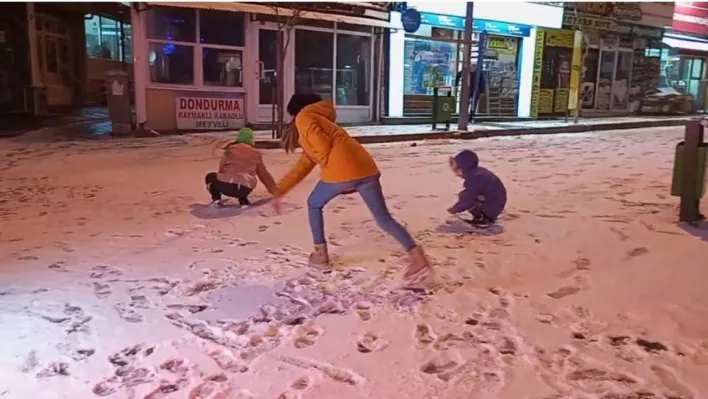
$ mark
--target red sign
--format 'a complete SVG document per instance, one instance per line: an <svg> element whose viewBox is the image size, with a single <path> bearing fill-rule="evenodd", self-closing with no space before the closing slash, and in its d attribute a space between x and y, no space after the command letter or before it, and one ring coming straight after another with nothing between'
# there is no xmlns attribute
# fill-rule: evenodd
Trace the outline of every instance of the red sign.
<svg viewBox="0 0 708 399"><path fill-rule="evenodd" d="M678 31L703 35L708 35L708 2L678 2L675 4L672 28Z"/></svg>

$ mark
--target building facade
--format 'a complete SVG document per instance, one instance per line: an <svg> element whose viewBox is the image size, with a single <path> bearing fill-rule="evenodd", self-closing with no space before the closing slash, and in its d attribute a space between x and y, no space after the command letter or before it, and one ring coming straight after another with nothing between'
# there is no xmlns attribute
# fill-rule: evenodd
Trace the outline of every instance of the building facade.
<svg viewBox="0 0 708 399"><path fill-rule="evenodd" d="M659 58L661 69L661 83L663 87L670 87L684 94L691 95L694 100L694 109L699 112L708 112L708 2L676 2L671 29L666 32L662 41L662 46L656 46L646 51L650 55Z"/></svg>
<svg viewBox="0 0 708 399"><path fill-rule="evenodd" d="M129 16L128 6L118 3L1 3L0 8L0 113L26 113L40 114L56 109L76 108L95 102L103 102L105 71L109 69L121 69L129 70L130 54L121 54L122 49L130 48L130 26L125 22Z"/></svg>
<svg viewBox="0 0 708 399"><path fill-rule="evenodd" d="M286 102L292 93L312 91L334 102L341 123L357 123L375 120L378 99L375 95L381 83L375 78L381 66L381 36L389 24L389 13L382 7L366 7L359 10L358 15L346 15L351 9L311 11L302 8L292 9L292 5L241 3L183 3L138 3L132 7L136 112L139 123L157 130L213 130L238 128L246 124L271 125L275 119L275 89L278 79L282 79ZM285 44L282 77L276 76L278 52L276 37L281 33ZM297 22L289 32L281 23L298 14Z"/></svg>
<svg viewBox="0 0 708 399"><path fill-rule="evenodd" d="M421 16L421 24L417 31L408 34L403 30L400 12L392 13L391 21L396 27L390 33L388 53L388 94L387 115L394 118L401 117L430 116L432 112L432 95L435 87L455 87L457 74L462 68L462 45L466 8L466 3L443 3L416 1L407 3L408 7L417 9ZM493 3L474 3L474 17L472 59L478 58L480 32L486 31L488 35L483 66L485 73L485 90L481 91L477 115L499 117L530 117L536 29L540 27L560 28L563 21L563 7L521 1L512 7L501 7Z"/></svg>
<svg viewBox="0 0 708 399"><path fill-rule="evenodd" d="M654 47L661 43L665 28L670 26L673 16L674 2L644 2L640 3L614 2L590 2L586 3L566 3L563 27L570 30L580 30L583 34L583 46L587 48L587 55L583 58L580 93L580 115L628 114L637 110L642 93L654 88L655 70L652 60L645 60L646 49Z"/></svg>

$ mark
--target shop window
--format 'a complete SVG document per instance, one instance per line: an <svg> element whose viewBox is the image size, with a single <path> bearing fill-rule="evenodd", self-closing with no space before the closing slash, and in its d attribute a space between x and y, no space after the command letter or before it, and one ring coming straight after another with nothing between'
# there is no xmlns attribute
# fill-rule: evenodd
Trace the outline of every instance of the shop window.
<svg viewBox="0 0 708 399"><path fill-rule="evenodd" d="M300 29L295 30L295 90L297 93L310 92L314 92L326 99L332 99L334 77L333 70L334 44L334 34L330 32L315 31Z"/></svg>
<svg viewBox="0 0 708 399"><path fill-rule="evenodd" d="M148 9L147 24L147 35L148 39L152 39L181 42L196 42L196 10L187 8L159 6L152 6Z"/></svg>
<svg viewBox="0 0 708 399"><path fill-rule="evenodd" d="M245 43L245 14L210 10L199 10L156 6L151 8L147 23L147 29L150 46L149 54L152 82L159 83L194 85L198 86L243 87L243 47ZM195 81L195 71L201 70L202 81Z"/></svg>
<svg viewBox="0 0 708 399"><path fill-rule="evenodd" d="M258 34L258 41L259 45L258 52L258 58L260 62L259 97L259 104L274 104L275 100L275 89L277 82L276 70L277 60L277 52L276 42L278 33L282 38L282 33L268 29L259 29Z"/></svg>
<svg viewBox="0 0 708 399"><path fill-rule="evenodd" d="M75 77L73 67L72 50L70 36L70 30L62 21L43 14L38 14L36 18L36 26L42 28L37 33L37 52L40 74L40 78L43 84L47 85L71 87L75 82Z"/></svg>
<svg viewBox="0 0 708 399"><path fill-rule="evenodd" d="M454 85L457 69L457 44L448 42L413 38L406 38L404 46L404 94L417 94L432 95L435 86L450 86Z"/></svg>
<svg viewBox="0 0 708 399"><path fill-rule="evenodd" d="M357 105L364 106L369 105L370 80L371 54L372 39L371 36L364 36L341 34L337 34L337 50L336 81L336 105Z"/></svg>
<svg viewBox="0 0 708 399"><path fill-rule="evenodd" d="M194 59L193 55L194 47L183 45L177 45L169 43L150 43L149 48L149 64L151 81L157 83L180 84L194 84Z"/></svg>
<svg viewBox="0 0 708 399"><path fill-rule="evenodd" d="M518 76L519 38L489 35L487 41L487 51L483 69L485 81L480 90L479 108L478 113L484 113L497 116L516 116L520 82ZM559 81L564 82L569 80L570 63L559 66ZM567 87L566 83L562 83L561 87Z"/></svg>
<svg viewBox="0 0 708 399"><path fill-rule="evenodd" d="M132 63L133 59L133 55L132 51L133 47L132 34L132 27L128 24L124 24L123 27L124 40L123 47L123 61L126 62Z"/></svg>
<svg viewBox="0 0 708 399"><path fill-rule="evenodd" d="M580 90L581 104L582 109L595 109L595 90L597 83L597 78L599 59L599 49L588 49L587 54L584 58L584 63L581 72L581 79L582 85Z"/></svg>
<svg viewBox="0 0 708 399"><path fill-rule="evenodd" d="M245 45L245 29L244 14L211 10L199 10L199 31L200 43L207 44L241 47Z"/></svg>
<svg viewBox="0 0 708 399"><path fill-rule="evenodd" d="M202 48L202 62L204 85L214 86L243 87L242 72L242 50L234 50L210 48Z"/></svg>
<svg viewBox="0 0 708 399"><path fill-rule="evenodd" d="M102 59L127 62L132 62L132 31L129 24L122 24L118 21L103 17L87 15L85 18L85 36L86 52L88 57Z"/></svg>
<svg viewBox="0 0 708 399"><path fill-rule="evenodd" d="M432 111L432 95L436 86L454 86L458 69L458 59L457 54L459 46L455 43L426 39L407 37L404 43L404 115L429 115ZM431 27L423 25L428 28L427 36L431 34Z"/></svg>

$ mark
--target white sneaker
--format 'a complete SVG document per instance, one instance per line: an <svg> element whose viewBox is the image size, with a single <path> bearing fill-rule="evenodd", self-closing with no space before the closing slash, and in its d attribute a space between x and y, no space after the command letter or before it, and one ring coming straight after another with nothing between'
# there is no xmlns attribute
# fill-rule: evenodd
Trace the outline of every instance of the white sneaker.
<svg viewBox="0 0 708 399"><path fill-rule="evenodd" d="M224 204L222 200L215 200L211 202L211 206L216 208L220 208L224 206Z"/></svg>

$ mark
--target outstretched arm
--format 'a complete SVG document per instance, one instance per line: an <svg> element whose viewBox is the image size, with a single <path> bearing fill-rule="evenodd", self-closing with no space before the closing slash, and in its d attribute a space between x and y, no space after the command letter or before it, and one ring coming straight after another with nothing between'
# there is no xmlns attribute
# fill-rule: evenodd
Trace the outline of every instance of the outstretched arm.
<svg viewBox="0 0 708 399"><path fill-rule="evenodd" d="M306 177L315 167L316 163L303 153L290 171L278 182L276 190L277 196L281 196L286 194Z"/></svg>
<svg viewBox="0 0 708 399"><path fill-rule="evenodd" d="M455 214L465 211L470 209L477 204L478 200L478 196L481 191L481 186L473 182L465 182L465 189L460 196L458 200L449 210L450 213Z"/></svg>

